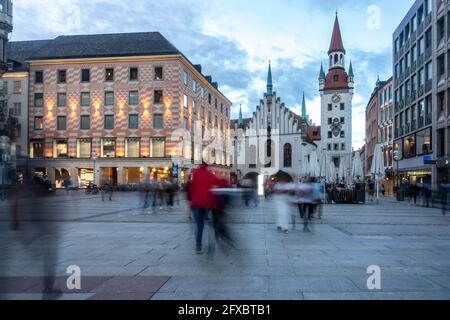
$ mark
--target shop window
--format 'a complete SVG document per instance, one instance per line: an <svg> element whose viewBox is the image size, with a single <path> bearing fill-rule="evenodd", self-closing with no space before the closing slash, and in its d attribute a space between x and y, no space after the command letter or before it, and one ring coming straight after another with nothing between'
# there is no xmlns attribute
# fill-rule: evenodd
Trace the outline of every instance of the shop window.
<svg viewBox="0 0 450 320"><path fill-rule="evenodd" d="M165 138L154 138L152 139L151 140L151 157L156 158L164 158L165 156Z"/></svg>
<svg viewBox="0 0 450 320"><path fill-rule="evenodd" d="M102 139L101 142L101 157L104 158L115 158L116 154L116 140L107 138L108 139Z"/></svg>
<svg viewBox="0 0 450 320"><path fill-rule="evenodd" d="M32 141L30 145L30 157L33 158L43 158L44 156L44 142L42 141Z"/></svg>
<svg viewBox="0 0 450 320"><path fill-rule="evenodd" d="M416 156L416 145L415 136L413 135L409 136L404 138L404 157L407 158L411 158Z"/></svg>
<svg viewBox="0 0 450 320"><path fill-rule="evenodd" d="M126 154L125 156L129 158L139 158L140 156L140 139L138 138L128 138L126 141Z"/></svg>
<svg viewBox="0 0 450 320"><path fill-rule="evenodd" d="M422 131L418 132L416 136L417 138L417 155L423 155L430 154L432 151L431 138L431 129L429 128Z"/></svg>
<svg viewBox="0 0 450 320"><path fill-rule="evenodd" d="M56 139L54 142L54 157L57 158L68 158L68 143L66 139Z"/></svg>
<svg viewBox="0 0 450 320"><path fill-rule="evenodd" d="M79 139L77 142L77 157L80 158L91 158L91 139Z"/></svg>

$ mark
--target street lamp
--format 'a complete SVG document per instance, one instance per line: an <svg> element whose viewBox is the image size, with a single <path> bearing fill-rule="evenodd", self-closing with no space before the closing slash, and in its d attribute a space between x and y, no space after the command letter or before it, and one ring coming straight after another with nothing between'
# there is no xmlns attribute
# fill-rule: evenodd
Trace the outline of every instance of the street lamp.
<svg viewBox="0 0 450 320"><path fill-rule="evenodd" d="M98 158L98 157L96 152L92 152L93 166L93 185L97 184L96 183L96 161Z"/></svg>
<svg viewBox="0 0 450 320"><path fill-rule="evenodd" d="M399 169L399 162L401 159L401 155L399 150L395 150L394 153L394 157L393 157L396 162L397 169L396 170L397 177L396 181L397 187L396 185L397 193L397 200L401 199L400 198L399 196L401 181L400 182Z"/></svg>

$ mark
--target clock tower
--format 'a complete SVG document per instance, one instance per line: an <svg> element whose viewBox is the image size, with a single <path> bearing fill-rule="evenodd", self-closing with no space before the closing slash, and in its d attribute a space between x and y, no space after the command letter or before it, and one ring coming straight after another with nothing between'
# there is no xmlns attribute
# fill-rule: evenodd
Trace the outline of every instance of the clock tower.
<svg viewBox="0 0 450 320"><path fill-rule="evenodd" d="M339 22L337 14L336 15L330 47L328 52L329 58L328 71L326 74L322 64L319 77L319 85L321 97L321 121L322 149L326 150L327 158L328 163L333 162L338 173L342 161L345 166L347 180L351 167L352 141L352 103L354 92L354 78L352 65L351 61L347 73L346 69L346 51L343 44Z"/></svg>

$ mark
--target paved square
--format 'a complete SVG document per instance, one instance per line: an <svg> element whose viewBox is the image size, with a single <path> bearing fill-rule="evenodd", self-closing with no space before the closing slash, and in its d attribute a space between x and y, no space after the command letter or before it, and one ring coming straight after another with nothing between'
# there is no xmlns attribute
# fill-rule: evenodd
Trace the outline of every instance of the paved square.
<svg viewBox="0 0 450 320"><path fill-rule="evenodd" d="M271 201L261 201L259 208L234 208L229 212L230 227L236 240L236 249L217 247L213 259L206 254L198 255L194 253L194 226L188 219L187 202L181 201L173 211L143 212L140 208L140 195L136 193L116 193L112 202L102 202L99 197L74 192L69 195L59 194L46 205L47 213L39 219L53 223L59 231L59 237L53 234L56 254L54 267L57 275L55 286L63 291L62 299L131 299L136 300L157 299L249 299L253 300L276 299L290 300L313 299L450 299L450 217L442 216L439 209L427 209L404 202L398 203L390 199L381 200L379 205L325 205L323 219L314 221L310 233L304 233L300 224L288 234L279 233L275 228L276 208ZM7 203L0 203L1 214L0 221L0 295L3 299L42 299L42 280L45 242L41 239L29 239L27 232L30 223L24 222L21 230L14 232L7 229ZM70 290L66 287L67 268L72 265L80 266L82 289ZM381 268L381 290L368 290L367 285L367 266L376 265ZM208 226L205 235L205 248L212 233Z"/></svg>

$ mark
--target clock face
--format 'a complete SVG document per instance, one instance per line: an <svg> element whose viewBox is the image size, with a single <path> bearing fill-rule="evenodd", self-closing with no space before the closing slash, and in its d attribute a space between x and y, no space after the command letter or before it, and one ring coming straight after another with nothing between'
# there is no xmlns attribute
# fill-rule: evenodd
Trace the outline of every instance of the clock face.
<svg viewBox="0 0 450 320"><path fill-rule="evenodd" d="M340 103L341 99L341 98L338 94L334 94L336 95L333 95L332 100L333 103Z"/></svg>

